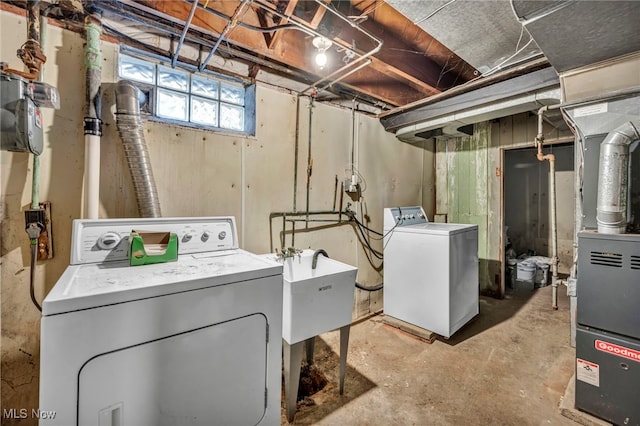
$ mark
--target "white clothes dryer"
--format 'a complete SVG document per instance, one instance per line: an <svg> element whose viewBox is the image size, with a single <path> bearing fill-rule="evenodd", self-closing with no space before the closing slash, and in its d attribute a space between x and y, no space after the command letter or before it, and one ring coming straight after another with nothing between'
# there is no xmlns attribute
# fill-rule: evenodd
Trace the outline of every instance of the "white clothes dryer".
<svg viewBox="0 0 640 426"><path fill-rule="evenodd" d="M76 220L73 224L71 263L43 302L41 343L40 410L55 411L55 415L39 422L45 425L150 425L280 425L281 390L282 266L259 257L238 248L235 220L231 217L190 218ZM131 267L128 260L129 234L133 230L171 232L179 235L178 261Z"/></svg>

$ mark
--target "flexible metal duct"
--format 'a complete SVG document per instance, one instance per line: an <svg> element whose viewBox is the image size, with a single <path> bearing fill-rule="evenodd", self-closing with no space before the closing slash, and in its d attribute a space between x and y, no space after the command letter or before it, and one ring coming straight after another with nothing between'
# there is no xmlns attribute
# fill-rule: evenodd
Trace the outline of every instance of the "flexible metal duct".
<svg viewBox="0 0 640 426"><path fill-rule="evenodd" d="M629 156L631 143L640 139L640 133L637 128L638 123L627 122L608 134L600 146L599 168L597 202L597 228L599 233L610 234L625 233L627 224L627 200L629 191Z"/></svg>
<svg viewBox="0 0 640 426"><path fill-rule="evenodd" d="M141 91L128 81L120 81L116 86L116 118L118 130L122 141L133 183L139 212L141 217L161 217L160 205L151 166L147 147L144 137L144 131L140 114L140 103Z"/></svg>

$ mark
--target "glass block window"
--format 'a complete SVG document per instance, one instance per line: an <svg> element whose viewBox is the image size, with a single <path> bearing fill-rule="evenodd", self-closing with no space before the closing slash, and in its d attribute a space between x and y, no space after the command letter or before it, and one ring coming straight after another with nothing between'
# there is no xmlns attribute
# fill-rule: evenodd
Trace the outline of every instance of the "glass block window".
<svg viewBox="0 0 640 426"><path fill-rule="evenodd" d="M122 55L120 57L119 70L119 74L121 78L143 83L155 84L155 65L139 59Z"/></svg>
<svg viewBox="0 0 640 426"><path fill-rule="evenodd" d="M118 72L120 78L130 80L137 83L141 83L140 88L149 93L153 100L150 109L152 114L162 120L182 122L200 127L231 130L253 134L255 113L255 89L248 90L245 86L235 81L228 81L221 77L198 74L177 68L173 68L128 55L120 54Z"/></svg>
<svg viewBox="0 0 640 426"><path fill-rule="evenodd" d="M184 121L188 121L188 108L189 98L187 94L158 88L157 91L157 100L156 115L160 117Z"/></svg>

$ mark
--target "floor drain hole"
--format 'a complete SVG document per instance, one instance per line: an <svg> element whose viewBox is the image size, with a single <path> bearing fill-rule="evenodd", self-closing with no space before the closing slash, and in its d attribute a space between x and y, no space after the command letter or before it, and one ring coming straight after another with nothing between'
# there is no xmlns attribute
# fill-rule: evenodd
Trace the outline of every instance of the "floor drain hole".
<svg viewBox="0 0 640 426"><path fill-rule="evenodd" d="M317 368L315 364L309 365L303 362L300 374L300 381L297 399L299 401L303 401L306 397L310 396L323 389L327 385L328 381L324 374Z"/></svg>

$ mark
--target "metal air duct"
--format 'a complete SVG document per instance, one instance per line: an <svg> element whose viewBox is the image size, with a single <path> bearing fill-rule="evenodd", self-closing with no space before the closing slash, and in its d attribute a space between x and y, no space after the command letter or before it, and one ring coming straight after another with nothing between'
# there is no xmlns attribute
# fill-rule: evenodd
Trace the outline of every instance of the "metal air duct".
<svg viewBox="0 0 640 426"><path fill-rule="evenodd" d="M573 0L561 1L511 0L513 9L520 22L533 38L553 67L559 73L618 57L640 50L640 32L637 25L640 14L640 1L583 1Z"/></svg>
<svg viewBox="0 0 640 426"><path fill-rule="evenodd" d="M148 150L144 137L144 131L140 114L139 102L141 95L140 90L128 81L119 81L116 86L116 118L118 130L121 138L133 182L139 212L141 217L161 217L160 204L150 162Z"/></svg>
<svg viewBox="0 0 640 426"><path fill-rule="evenodd" d="M394 132L399 140L410 143L417 143L435 136L467 136L472 132L472 124L529 111L536 111L541 107L560 103L559 79L555 71L550 66L484 87L479 88L431 103L424 103L403 112L400 107L396 113L384 113L379 119L387 131Z"/></svg>
<svg viewBox="0 0 640 426"><path fill-rule="evenodd" d="M626 122L608 134L600 146L600 152L597 199L597 228L599 233L612 234L625 233L627 225L627 200L629 192L629 164L630 144L640 139L640 133L638 129L640 123Z"/></svg>

